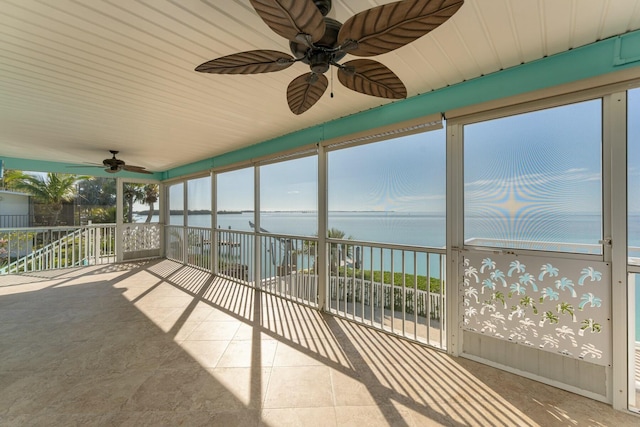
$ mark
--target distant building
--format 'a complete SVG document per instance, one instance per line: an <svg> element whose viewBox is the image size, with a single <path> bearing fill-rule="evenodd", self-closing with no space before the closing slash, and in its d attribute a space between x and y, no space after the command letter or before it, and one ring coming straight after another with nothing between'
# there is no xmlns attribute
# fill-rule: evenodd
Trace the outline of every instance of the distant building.
<svg viewBox="0 0 640 427"><path fill-rule="evenodd" d="M27 194L4 190L0 190L0 228L12 228L27 227L31 226L30 215L31 196Z"/></svg>

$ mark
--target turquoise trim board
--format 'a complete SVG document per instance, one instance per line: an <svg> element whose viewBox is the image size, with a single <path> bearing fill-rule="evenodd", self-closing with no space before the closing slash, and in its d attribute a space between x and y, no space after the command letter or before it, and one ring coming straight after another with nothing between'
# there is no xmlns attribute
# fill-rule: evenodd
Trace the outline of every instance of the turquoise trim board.
<svg viewBox="0 0 640 427"><path fill-rule="evenodd" d="M345 136L372 128L386 126L432 114L456 109L603 75L628 68L640 66L640 30L617 36L588 45L534 61L437 90L302 130L208 159L211 167L221 167L248 160L274 154L306 145ZM200 172L203 161L168 170L163 174L163 179L170 179Z"/></svg>
<svg viewBox="0 0 640 427"><path fill-rule="evenodd" d="M640 30L639 30L568 51L420 95L288 134L237 150L145 177L165 180L206 171L215 167L222 167L296 148L306 145L345 136L377 127L382 127L436 113L456 109L603 75L621 70L640 66ZM5 168L46 171L69 172L68 164L5 158ZM98 176L112 176L90 167L88 171L76 168L75 173L88 173ZM138 174L126 174L122 172L119 177L142 177Z"/></svg>
<svg viewBox="0 0 640 427"><path fill-rule="evenodd" d="M157 172L150 174L141 174L122 171L117 174L112 174L105 172L102 168L86 167L76 167L78 164L72 164L46 161L22 159L17 158L3 157L5 169L13 169L27 171L44 172L71 173L79 175L87 175L101 177L119 177L124 178L151 179L160 180L163 173Z"/></svg>

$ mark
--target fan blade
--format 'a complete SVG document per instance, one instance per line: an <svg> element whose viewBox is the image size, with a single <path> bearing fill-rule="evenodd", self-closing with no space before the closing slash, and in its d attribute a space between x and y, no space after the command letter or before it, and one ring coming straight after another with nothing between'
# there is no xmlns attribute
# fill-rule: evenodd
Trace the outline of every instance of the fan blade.
<svg viewBox="0 0 640 427"><path fill-rule="evenodd" d="M293 80L289 85L287 91L287 99L290 109L294 114L299 115L303 113L313 106L321 97L328 87L328 79L322 74L308 73L300 76Z"/></svg>
<svg viewBox="0 0 640 427"><path fill-rule="evenodd" d="M152 174L152 172L148 171L143 167L139 166L127 165L123 165L121 169L127 171L131 172L147 174Z"/></svg>
<svg viewBox="0 0 640 427"><path fill-rule="evenodd" d="M376 61L365 59L359 59L350 61L342 65L338 71L338 79L344 86L354 91L373 96L392 99L401 99L406 98L407 92L403 82L388 68L384 65Z"/></svg>
<svg viewBox="0 0 640 427"><path fill-rule="evenodd" d="M387 4L369 9L353 16L344 23L339 33L338 40L339 46L349 41L357 41L357 47L349 46L344 50L353 55L366 57L386 53L403 46L419 38L436 28L450 18L463 4L465 0L406 0Z"/></svg>
<svg viewBox="0 0 640 427"><path fill-rule="evenodd" d="M208 61L195 68L195 71L206 73L227 74L253 74L273 72L282 70L287 68L293 64L295 60L291 55L273 50L254 50L229 55Z"/></svg>
<svg viewBox="0 0 640 427"><path fill-rule="evenodd" d="M324 18L312 0L251 0L251 4L258 14L269 27L277 34L291 41L306 42L310 41L315 42L321 39L325 32L325 23ZM307 34L310 40L306 39Z"/></svg>

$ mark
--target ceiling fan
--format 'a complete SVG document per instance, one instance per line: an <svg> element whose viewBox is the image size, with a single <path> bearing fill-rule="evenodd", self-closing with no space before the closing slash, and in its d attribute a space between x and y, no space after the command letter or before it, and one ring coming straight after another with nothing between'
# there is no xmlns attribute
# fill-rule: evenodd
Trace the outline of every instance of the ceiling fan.
<svg viewBox="0 0 640 427"><path fill-rule="evenodd" d="M355 59L342 64L338 63L347 54L363 57L367 57L386 53L410 43L433 30L450 18L463 4L465 0L404 0L375 7L354 15L343 24L326 16L332 8L332 0L250 0L255 11L274 32L289 40L290 49L293 55L273 50L253 50L229 55L208 61L196 67L194 71L219 74L253 74L279 71L287 68L297 61L310 65L311 71L296 78L289 85L287 91L287 101L292 112L297 115L304 113L318 101L328 87L328 80L324 75L333 64L338 70L338 79L347 88L368 95L392 99L406 99L407 91L402 81L385 65L369 59Z"/></svg>
<svg viewBox="0 0 640 427"><path fill-rule="evenodd" d="M96 164L95 163L95 167L104 167L106 172L111 173L116 173L122 170L138 173L147 174L152 174L152 172L148 171L143 167L139 166L128 165L122 160L115 158L119 151L109 150L112 155L111 158L104 159L101 166Z"/></svg>

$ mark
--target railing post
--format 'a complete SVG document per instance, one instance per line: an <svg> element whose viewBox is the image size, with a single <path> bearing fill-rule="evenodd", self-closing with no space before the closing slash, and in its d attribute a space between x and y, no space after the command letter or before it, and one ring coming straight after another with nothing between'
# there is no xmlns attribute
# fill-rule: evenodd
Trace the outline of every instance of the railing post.
<svg viewBox="0 0 640 427"><path fill-rule="evenodd" d="M254 287L261 288L261 257L262 253L261 248L260 223L260 167L255 165L254 170L254 220L255 224L254 229Z"/></svg>

